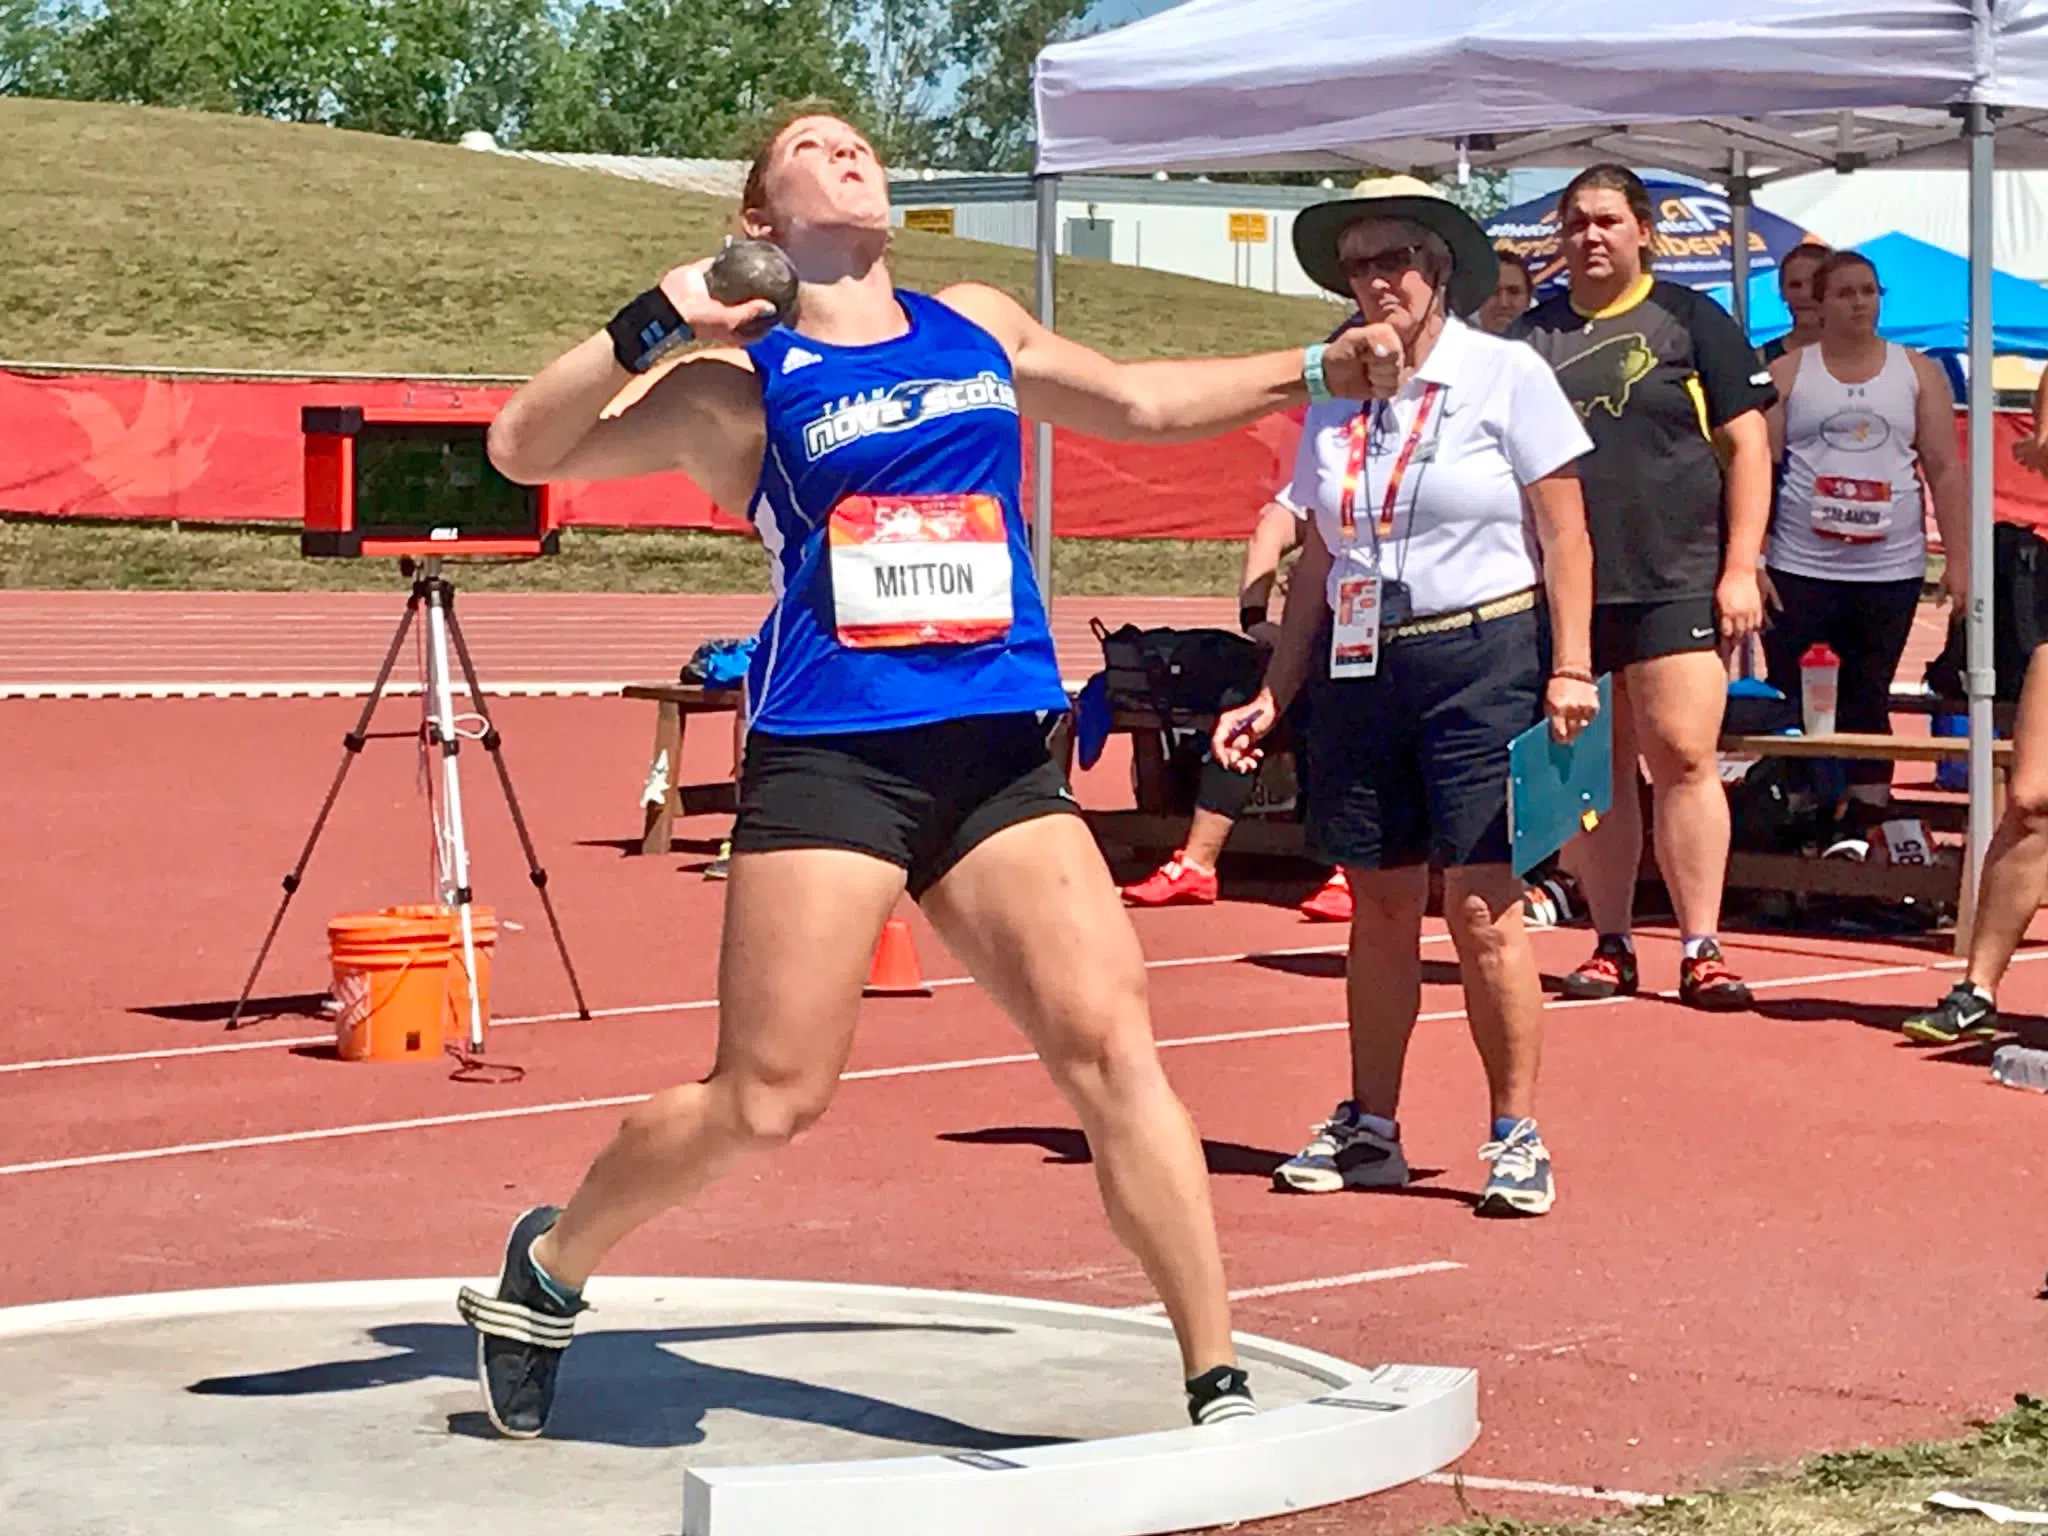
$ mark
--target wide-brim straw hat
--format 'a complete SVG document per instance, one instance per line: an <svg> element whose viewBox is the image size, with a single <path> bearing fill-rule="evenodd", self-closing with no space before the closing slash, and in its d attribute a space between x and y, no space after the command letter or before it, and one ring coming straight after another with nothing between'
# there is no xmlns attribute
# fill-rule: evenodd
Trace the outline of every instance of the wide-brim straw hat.
<svg viewBox="0 0 2048 1536"><path fill-rule="evenodd" d="M1497 284L1499 259L1482 227L1467 213L1431 186L1411 176L1390 176L1360 181L1350 196L1313 205L1299 212L1293 224L1293 248L1303 269L1317 284L1347 299L1355 295L1340 263L1339 246L1344 230L1365 219L1403 220L1428 230L1443 239L1451 253L1452 267L1447 296L1451 312L1463 316L1477 310L1492 294Z"/></svg>

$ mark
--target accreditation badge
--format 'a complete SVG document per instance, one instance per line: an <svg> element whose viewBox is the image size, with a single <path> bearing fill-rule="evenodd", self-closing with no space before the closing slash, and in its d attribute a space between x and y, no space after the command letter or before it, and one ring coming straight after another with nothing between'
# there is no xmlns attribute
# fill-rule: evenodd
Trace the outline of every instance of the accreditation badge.
<svg viewBox="0 0 2048 1536"><path fill-rule="evenodd" d="M1367 678L1376 675L1379 656L1382 613L1380 577L1376 574L1343 574L1338 581L1334 605L1329 674L1332 679Z"/></svg>
<svg viewBox="0 0 2048 1536"><path fill-rule="evenodd" d="M976 644L1006 638L1012 625L1012 562L1002 503L995 495L858 495L845 497L833 507L828 526L836 635L841 645L855 649Z"/></svg>

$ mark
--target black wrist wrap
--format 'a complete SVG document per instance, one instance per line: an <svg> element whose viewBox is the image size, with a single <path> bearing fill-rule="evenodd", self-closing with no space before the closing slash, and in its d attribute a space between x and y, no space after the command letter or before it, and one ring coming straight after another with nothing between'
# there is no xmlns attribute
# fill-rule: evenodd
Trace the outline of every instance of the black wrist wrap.
<svg viewBox="0 0 2048 1536"><path fill-rule="evenodd" d="M671 300L658 286L641 293L618 311L607 326L619 364L633 374L643 373L669 352L692 339L694 334Z"/></svg>

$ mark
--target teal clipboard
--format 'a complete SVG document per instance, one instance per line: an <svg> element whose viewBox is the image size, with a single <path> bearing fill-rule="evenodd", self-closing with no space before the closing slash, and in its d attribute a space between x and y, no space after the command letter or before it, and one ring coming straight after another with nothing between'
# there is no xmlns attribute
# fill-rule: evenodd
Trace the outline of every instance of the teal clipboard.
<svg viewBox="0 0 2048 1536"><path fill-rule="evenodd" d="M1519 734L1510 743L1507 813L1512 865L1517 875L1524 875L1607 815L1612 805L1613 720L1611 675L1604 675L1596 682L1600 710L1594 721L1569 745L1554 740L1547 719Z"/></svg>

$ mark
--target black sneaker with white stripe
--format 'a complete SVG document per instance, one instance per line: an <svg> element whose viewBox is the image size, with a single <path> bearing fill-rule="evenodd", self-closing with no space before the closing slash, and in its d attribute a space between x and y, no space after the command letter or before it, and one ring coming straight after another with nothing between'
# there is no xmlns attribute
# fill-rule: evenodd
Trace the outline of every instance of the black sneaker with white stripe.
<svg viewBox="0 0 2048 1536"><path fill-rule="evenodd" d="M495 1294L487 1296L466 1285L458 1295L458 1312L478 1333L478 1378L491 1424L502 1434L515 1438L536 1438L544 1431L553 1404L561 1359L573 1336L574 1317L586 1307L579 1294L563 1299L542 1280L529 1254L533 1242L553 1226L561 1213L558 1207L540 1206L523 1213L512 1228Z"/></svg>
<svg viewBox="0 0 2048 1536"><path fill-rule="evenodd" d="M1257 1411L1249 1388L1247 1374L1236 1366L1217 1366L1186 1383L1188 1414L1196 1426L1205 1426L1255 1415Z"/></svg>

